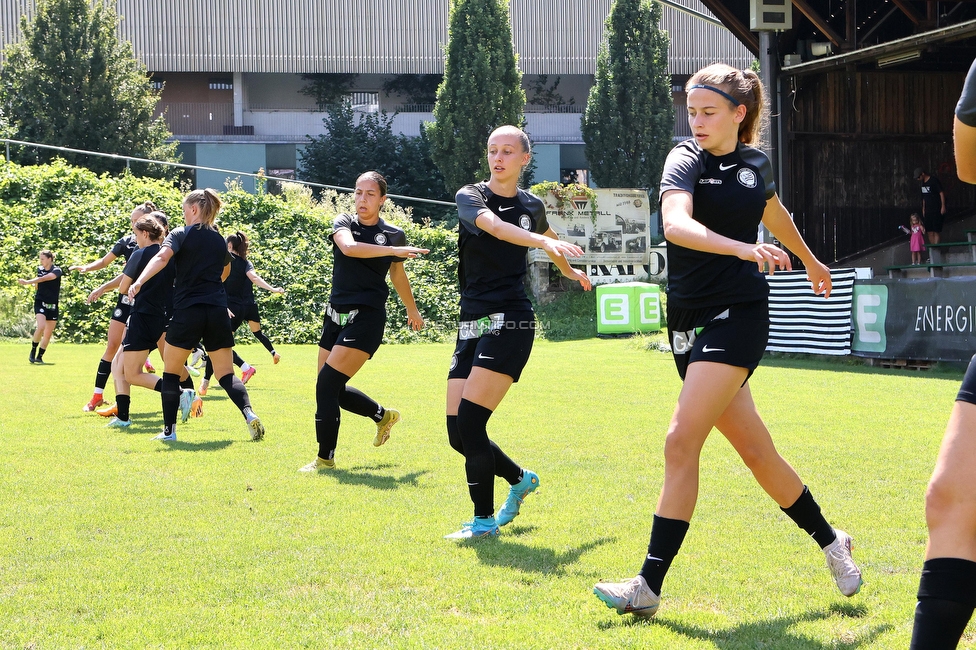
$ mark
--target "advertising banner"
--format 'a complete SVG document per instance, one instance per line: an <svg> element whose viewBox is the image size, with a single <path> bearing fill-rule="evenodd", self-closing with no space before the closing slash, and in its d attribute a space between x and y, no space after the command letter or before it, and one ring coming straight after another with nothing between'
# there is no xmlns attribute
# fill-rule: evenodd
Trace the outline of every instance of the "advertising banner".
<svg viewBox="0 0 976 650"><path fill-rule="evenodd" d="M550 226L561 240L573 242L584 249L584 255L571 261L574 267L584 270L594 284L640 280L656 280L666 276L666 255L664 246L651 247L649 241L654 229L651 223L651 205L646 191L627 189L596 189L597 213L594 221L589 199L583 195L571 201L571 207L559 208L555 197L550 195L543 198ZM529 262L549 262L548 256L542 250L534 249L529 252Z"/></svg>
<svg viewBox="0 0 976 650"><path fill-rule="evenodd" d="M968 361L976 350L976 277L950 277L946 278L892 279L879 277L872 280L857 280L854 286L852 312L853 320L852 354L856 356L881 358L944 361Z"/></svg>
<svg viewBox="0 0 976 650"><path fill-rule="evenodd" d="M779 271L766 276L770 288L769 301L770 328L767 351L832 355L848 355L851 350L850 338L851 326L852 290L855 280L855 269L831 269L832 290L829 298L814 294L805 271Z"/></svg>

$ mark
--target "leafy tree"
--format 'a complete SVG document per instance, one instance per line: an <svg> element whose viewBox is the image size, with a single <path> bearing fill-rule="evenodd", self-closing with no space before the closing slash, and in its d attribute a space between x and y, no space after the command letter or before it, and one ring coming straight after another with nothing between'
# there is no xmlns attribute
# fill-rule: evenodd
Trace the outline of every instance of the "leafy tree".
<svg viewBox="0 0 976 650"><path fill-rule="evenodd" d="M437 89L442 80L442 76L435 74L400 74L383 83L382 89L386 96L396 93L403 97L406 104L433 104L436 100Z"/></svg>
<svg viewBox="0 0 976 650"><path fill-rule="evenodd" d="M329 185L352 187L359 175L368 170L375 170L387 177L388 193L441 200L451 200L445 189L443 178L431 160L428 143L425 137L415 138L393 133L393 117L384 112L363 114L357 121L355 112L348 103L332 106L324 121L327 133L312 139L303 151L300 172L301 179ZM449 218L453 210L445 207L411 201L407 204L417 219L428 218L439 221Z"/></svg>
<svg viewBox="0 0 976 650"><path fill-rule="evenodd" d="M604 187L652 188L659 183L665 158L672 145L674 114L668 70L668 34L658 27L662 15L659 4L650 0L615 0L606 22L606 39L598 54L595 84L591 89L582 123L582 131L587 159L595 182Z"/></svg>
<svg viewBox="0 0 976 650"><path fill-rule="evenodd" d="M326 110L343 102L351 91L358 74L351 73L347 74L323 74L315 73L313 74L303 74L301 78L305 83L301 89L301 93L314 99L320 110Z"/></svg>
<svg viewBox="0 0 976 650"><path fill-rule="evenodd" d="M434 113L436 122L427 124L426 131L430 141L432 159L444 175L448 189L452 194L463 185L488 176L486 153L486 140L494 129L505 124L522 125L526 95L521 87L521 77L513 47L507 0L452 0L451 5L444 79L438 89Z"/></svg>
<svg viewBox="0 0 976 650"><path fill-rule="evenodd" d="M176 142L165 142L170 136L163 117L153 117L160 95L152 88L146 68L135 59L130 43L119 40L116 31L118 17L110 4L86 0L38 0L34 20L21 19L22 41L8 46L4 53L6 61L0 74L0 104L12 128L14 138L39 143L169 161L176 161ZM16 153L18 160L37 163L59 156L98 172L116 172L125 168L125 161L26 148ZM168 175L170 167L143 168L139 170L154 175Z"/></svg>

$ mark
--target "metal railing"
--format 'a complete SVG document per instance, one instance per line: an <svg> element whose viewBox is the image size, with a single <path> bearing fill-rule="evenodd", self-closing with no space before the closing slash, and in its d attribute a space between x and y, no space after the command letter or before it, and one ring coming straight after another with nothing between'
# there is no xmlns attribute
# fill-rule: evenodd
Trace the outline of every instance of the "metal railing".
<svg viewBox="0 0 976 650"><path fill-rule="evenodd" d="M266 181L271 180L282 180L262 174L165 161L154 160L131 156L92 151L4 138L0 138L0 142L5 143L6 159L10 163L10 145L25 146L68 153L89 155L124 161L128 170L130 163L153 164L183 169L225 173L231 176L242 176ZM402 200L454 207L456 203L452 202L394 194L387 194L391 198ZM346 192L354 192L355 188L344 187L299 180L287 180L286 182L299 184L309 187L327 189Z"/></svg>

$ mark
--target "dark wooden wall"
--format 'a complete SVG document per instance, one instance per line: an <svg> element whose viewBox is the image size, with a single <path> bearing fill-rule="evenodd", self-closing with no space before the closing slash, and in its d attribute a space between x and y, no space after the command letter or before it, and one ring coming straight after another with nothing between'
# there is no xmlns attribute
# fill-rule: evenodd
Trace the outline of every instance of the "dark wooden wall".
<svg viewBox="0 0 976 650"><path fill-rule="evenodd" d="M966 74L954 72L890 72L870 70L834 72L782 80L785 133L784 178L787 182L783 200L808 244L822 261L830 263L898 238L897 225L908 223L908 214L921 209L919 183L910 176L916 167L924 167L945 186L949 214L972 209L976 198L973 186L961 183L956 177L952 149L952 118Z"/></svg>

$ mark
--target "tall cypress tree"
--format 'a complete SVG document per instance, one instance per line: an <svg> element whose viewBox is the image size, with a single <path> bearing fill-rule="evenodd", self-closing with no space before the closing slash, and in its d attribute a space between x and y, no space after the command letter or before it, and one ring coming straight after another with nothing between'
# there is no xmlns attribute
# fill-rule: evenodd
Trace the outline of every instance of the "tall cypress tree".
<svg viewBox="0 0 976 650"><path fill-rule="evenodd" d="M146 68L134 57L130 43L119 40L116 33L118 18L111 5L85 0L38 0L34 20L21 19L22 41L9 45L5 52L6 61L0 74L0 104L14 131L15 139L88 150L171 161L175 159L175 143L165 143L170 134L162 117L154 119L153 115L159 96L153 89ZM26 149L17 154L21 162L47 161L56 155L97 172L120 171L126 162L99 157L80 156L43 150ZM163 170L141 169L151 173L167 173Z"/></svg>
<svg viewBox="0 0 976 650"><path fill-rule="evenodd" d="M520 126L523 121L525 94L521 87L521 77L513 47L511 26L507 0L452 0L449 23L449 34L444 79L438 88L434 114L436 122L426 124L426 133L430 143L432 159L444 176L448 189L452 194L463 185L488 177L486 140L494 129L505 124Z"/></svg>
<svg viewBox="0 0 976 650"><path fill-rule="evenodd" d="M671 147L674 124L674 112L671 93L671 80L667 70L669 35L658 27L661 16L661 6L651 0L615 0L606 22L606 39L599 50L595 85L591 88L582 124L586 155L594 181L602 187L624 187L651 188L658 186L666 156Z"/></svg>

